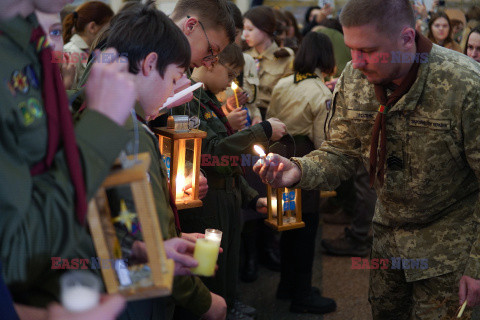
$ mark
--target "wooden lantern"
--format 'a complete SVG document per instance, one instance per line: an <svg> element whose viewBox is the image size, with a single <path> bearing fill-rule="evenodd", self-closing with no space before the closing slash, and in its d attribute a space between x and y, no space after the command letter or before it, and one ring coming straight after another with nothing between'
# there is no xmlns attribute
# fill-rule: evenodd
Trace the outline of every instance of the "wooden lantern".
<svg viewBox="0 0 480 320"><path fill-rule="evenodd" d="M202 206L202 201L198 198L199 188L199 180L201 151L202 139L207 137L207 133L203 131L195 129L189 129L184 126L179 130L177 127L167 128L154 128L153 130L159 137L159 144L163 160L166 164L172 196L175 198L177 209L182 209L193 208ZM192 184L192 193L188 195L182 189L191 178Z"/></svg>
<svg viewBox="0 0 480 320"><path fill-rule="evenodd" d="M126 169L122 169L118 161L114 167L111 173L105 180L94 198L89 202L88 222L98 258L107 261L122 261L120 247L113 223L110 204L107 195L107 189L129 186L132 194L136 211L148 257L148 262L144 264L129 266L125 264L121 265L121 269L101 267L101 271L108 294L120 293L128 300L136 300L170 295L173 281L174 269L174 262L166 257L160 226L147 173L150 163L150 156L145 153L139 155L137 163ZM135 275L138 280L139 270L146 276L138 281L133 281ZM125 285L125 275L130 281L130 285Z"/></svg>
<svg viewBox="0 0 480 320"><path fill-rule="evenodd" d="M282 231L305 227L305 224L302 219L301 189L294 189L282 188L272 189L270 185L267 185L267 202L268 216L264 223L275 230Z"/></svg>

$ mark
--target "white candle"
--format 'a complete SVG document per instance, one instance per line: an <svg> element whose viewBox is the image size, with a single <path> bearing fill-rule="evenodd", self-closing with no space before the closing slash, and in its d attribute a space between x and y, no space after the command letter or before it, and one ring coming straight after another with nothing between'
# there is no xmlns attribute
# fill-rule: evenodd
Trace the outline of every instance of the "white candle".
<svg viewBox="0 0 480 320"><path fill-rule="evenodd" d="M77 286L69 287L62 292L61 298L63 306L68 310L72 312L79 312L86 311L93 308L98 305L100 297L99 291L89 287L79 285L75 285Z"/></svg>
<svg viewBox="0 0 480 320"><path fill-rule="evenodd" d="M183 198L184 194L184 192L183 190L186 184L186 180L184 176L179 174L176 179L176 199Z"/></svg>
<svg viewBox="0 0 480 320"><path fill-rule="evenodd" d="M220 245L222 237L222 231L215 229L206 229L205 232L205 239L212 241Z"/></svg>

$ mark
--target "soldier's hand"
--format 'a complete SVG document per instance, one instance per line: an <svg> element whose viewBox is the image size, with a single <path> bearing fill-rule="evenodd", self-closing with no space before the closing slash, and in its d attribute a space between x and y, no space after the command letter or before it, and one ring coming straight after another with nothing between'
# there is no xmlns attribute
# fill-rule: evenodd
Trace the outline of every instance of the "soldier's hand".
<svg viewBox="0 0 480 320"><path fill-rule="evenodd" d="M124 59L118 59L118 55L115 49L110 48L104 52L96 51L96 58L86 85L86 90L87 104L88 108L101 113L119 125L123 125L130 114L136 99L136 91L133 79L133 75L128 72L128 60Z"/></svg>
<svg viewBox="0 0 480 320"><path fill-rule="evenodd" d="M233 130L237 131L242 129L246 126L247 122L247 110L245 110L241 108L237 108L230 112L227 117L228 121L230 124Z"/></svg>
<svg viewBox="0 0 480 320"><path fill-rule="evenodd" d="M198 262L193 258L193 254L195 246L193 242L183 239L176 237L177 238L172 238L165 241L164 242L165 249L167 258L174 260L175 264L175 275L191 275L190 267L191 268L198 266Z"/></svg>
<svg viewBox="0 0 480 320"><path fill-rule="evenodd" d="M58 304L56 303L49 305L48 310L47 320L78 320L82 319L97 320L114 320L121 313L125 306L125 302L124 298L119 295L108 295L103 297L102 296L102 300L98 306L90 310L83 312L70 312Z"/></svg>
<svg viewBox="0 0 480 320"><path fill-rule="evenodd" d="M225 301L222 297L215 294L211 292L212 301L211 305L209 309L202 317L202 319L211 320L224 320L226 317L227 310L227 306Z"/></svg>
<svg viewBox="0 0 480 320"><path fill-rule="evenodd" d="M301 178L301 171L298 166L288 159L276 154L270 153L264 158L259 159L253 167L253 171L258 174L264 183L269 184L274 188L291 186L299 182Z"/></svg>
<svg viewBox="0 0 480 320"><path fill-rule="evenodd" d="M271 140L276 141L280 139L287 133L286 129L286 125L278 119L276 118L271 118L267 120L271 124L272 128L272 133Z"/></svg>
<svg viewBox="0 0 480 320"><path fill-rule="evenodd" d="M472 278L468 276L462 276L459 286L459 302L461 306L467 298L467 305L470 307L474 307L480 304L480 281Z"/></svg>

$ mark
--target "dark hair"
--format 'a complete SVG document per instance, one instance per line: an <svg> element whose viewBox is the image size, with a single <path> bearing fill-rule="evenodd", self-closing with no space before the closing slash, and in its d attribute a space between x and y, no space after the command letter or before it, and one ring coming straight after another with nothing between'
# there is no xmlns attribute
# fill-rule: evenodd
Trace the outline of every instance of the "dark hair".
<svg viewBox="0 0 480 320"><path fill-rule="evenodd" d="M324 26L327 28L333 29L338 31L343 34L343 29L338 19L333 18L330 18L322 20L319 25Z"/></svg>
<svg viewBox="0 0 480 320"><path fill-rule="evenodd" d="M149 53L154 52L158 55L157 68L162 78L168 65L175 64L180 67L187 69L190 65L191 53L188 41L180 29L162 12L156 9L154 1L150 1L146 4L137 3L131 5L117 14L110 27L109 33L106 42L106 47L113 47L118 51L120 55L127 55L129 63L129 71L136 75L140 70L140 63Z"/></svg>
<svg viewBox="0 0 480 320"><path fill-rule="evenodd" d="M283 12L285 16L289 21L289 25L293 26L294 27L295 39L296 37L299 44L301 42L302 36L300 32L298 24L296 19L292 12L286 10Z"/></svg>
<svg viewBox="0 0 480 320"><path fill-rule="evenodd" d="M276 29L276 19L272 8L264 6L259 6L249 9L244 15L244 19L250 20L255 27L264 32L268 35L273 39Z"/></svg>
<svg viewBox="0 0 480 320"><path fill-rule="evenodd" d="M476 26L478 27L473 28L468 35L466 39L466 42L464 52L465 56L467 54L468 44L468 42L470 37L473 33L477 33L480 34L480 26Z"/></svg>
<svg viewBox="0 0 480 320"><path fill-rule="evenodd" d="M312 11L316 9L322 9L318 6L312 6L308 8L305 14L304 21L304 22L305 27L308 23L309 25L309 18Z"/></svg>
<svg viewBox="0 0 480 320"><path fill-rule="evenodd" d="M333 74L335 69L335 61L332 42L330 40L327 36L321 33L313 32L309 32L304 38L296 55L294 61L294 71L300 73L314 73L316 68L318 68L324 73L329 74Z"/></svg>
<svg viewBox="0 0 480 320"><path fill-rule="evenodd" d="M228 64L234 68L243 68L245 64L245 62L241 48L234 43L227 45L223 51L218 56L220 64L224 65Z"/></svg>
<svg viewBox="0 0 480 320"><path fill-rule="evenodd" d="M415 27L415 17L412 5L410 4L409 0L350 0L343 8L340 15L340 22L343 27L354 27L363 26L368 24L375 23L377 31L390 35L399 32L403 27L408 26L414 29Z"/></svg>
<svg viewBox="0 0 480 320"><path fill-rule="evenodd" d="M474 20L480 20L480 6L475 5L471 7L470 7L468 11L466 13L466 17L467 21Z"/></svg>
<svg viewBox="0 0 480 320"><path fill-rule="evenodd" d="M243 29L244 27L242 14L240 10L237 6L236 4L231 1L227 1L227 5L229 10L230 10L235 26L236 29Z"/></svg>
<svg viewBox="0 0 480 320"><path fill-rule="evenodd" d="M96 24L101 26L109 22L112 17L114 13L110 7L104 3L99 1L88 1L81 5L74 11L66 15L63 21L63 40L65 44L69 42L73 34L73 29L75 29L75 33L82 33L87 25L92 21Z"/></svg>
<svg viewBox="0 0 480 320"><path fill-rule="evenodd" d="M198 17L198 20L202 22L206 29L213 29L218 30L219 28L224 29L228 38L230 43L234 42L236 33L234 21L227 4L227 0L179 0L176 5L172 14L171 15L171 19L175 22L185 17L194 15Z"/></svg>
<svg viewBox="0 0 480 320"><path fill-rule="evenodd" d="M451 21L446 13L442 11L438 12L433 14L432 15L429 21L428 28L428 37L433 43L438 44L433 35L432 28L432 27L435 21L439 19L439 18L443 18L447 20L449 27L449 32L447 37L444 41L443 47L446 44L451 43L453 42L452 33L452 25Z"/></svg>

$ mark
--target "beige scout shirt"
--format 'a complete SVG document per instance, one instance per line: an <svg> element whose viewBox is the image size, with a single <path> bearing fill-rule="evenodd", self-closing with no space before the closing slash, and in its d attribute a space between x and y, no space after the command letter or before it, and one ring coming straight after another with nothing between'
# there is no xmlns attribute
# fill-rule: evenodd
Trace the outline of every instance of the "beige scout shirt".
<svg viewBox="0 0 480 320"><path fill-rule="evenodd" d="M478 179L480 172L480 65L462 54L434 45L426 62L423 58L415 84L387 113L386 131L387 135L385 182L382 188L377 182L375 186L378 197L373 222L392 228L390 244L405 259L428 259L428 269L404 269L406 281L415 281L456 271L461 265L466 265L466 270L460 270L464 274L478 279L480 275L479 209L478 202ZM335 189L344 180L353 175L356 167L361 161L368 168L372 129L379 104L375 96L374 88L360 71L353 69L349 62L335 89L332 109L327 120L329 128L327 139L319 149L302 158L293 158L302 169L302 177L298 186L303 189Z"/></svg>
<svg viewBox="0 0 480 320"><path fill-rule="evenodd" d="M293 73L292 69L294 56L293 50L289 48L284 48L290 53L290 57L277 58L273 55L279 48L277 44L273 41L272 45L261 54L260 55L254 47L246 52L254 58L258 60L258 67L257 67L260 84L258 88L257 99L258 101L257 106L260 108L267 108L270 102L271 94L274 87L280 79Z"/></svg>
<svg viewBox="0 0 480 320"><path fill-rule="evenodd" d="M292 75L282 79L275 86L267 113L267 118L274 117L284 122L287 127L288 132L293 135L301 135L308 136L317 149L325 139L324 132L324 126L327 114L327 110L330 106L332 94L323 82L322 73L318 70L317 74L318 78L307 78L301 81L299 76L295 84L296 74Z"/></svg>
<svg viewBox="0 0 480 320"><path fill-rule="evenodd" d="M76 62L76 69L74 81L71 88L77 88L78 83L80 79L81 79L86 68L89 54L89 47L85 41L78 34L74 34L71 38L69 42L65 44L63 48L64 52L69 53L70 61Z"/></svg>

